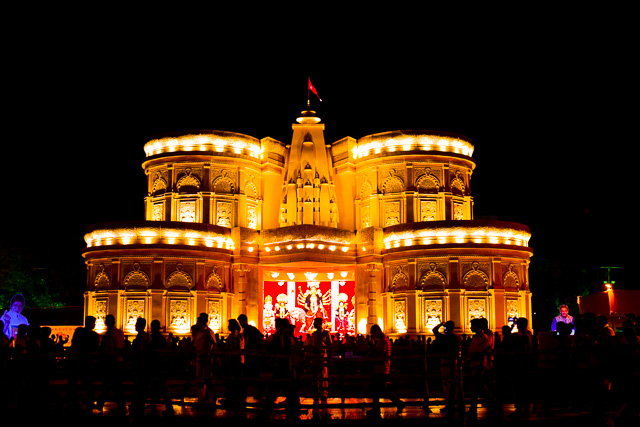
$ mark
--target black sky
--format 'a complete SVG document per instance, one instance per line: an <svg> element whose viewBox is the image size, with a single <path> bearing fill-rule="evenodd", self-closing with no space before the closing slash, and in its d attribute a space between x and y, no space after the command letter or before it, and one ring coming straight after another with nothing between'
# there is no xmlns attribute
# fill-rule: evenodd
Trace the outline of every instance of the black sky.
<svg viewBox="0 0 640 427"><path fill-rule="evenodd" d="M471 181L476 217L491 216L528 225L533 235L530 243L536 256L557 259L568 257L603 265L630 264L629 239L636 237L634 208L635 188L630 159L639 153L631 124L636 117L627 105L636 87L625 26L596 27L595 12L588 21L572 21L569 15L505 22L480 20L470 27L451 21L431 32L430 19L417 19L380 31L380 23L350 25L348 20L328 25L284 28L271 23L254 27L250 35L242 25L218 32L219 21L197 33L170 32L165 25L150 25L136 36L115 25L51 25L25 28L38 32L38 39L6 40L4 105L10 111L4 115L1 224L3 237L28 243L32 250L81 269L84 228L95 222L142 219L145 178L142 168L144 144L156 133L194 129L226 130L286 141L291 137L291 126L307 99L306 80L310 76L324 102L311 101L326 126L327 141L398 129L430 129L460 133L472 138L477 166Z"/></svg>

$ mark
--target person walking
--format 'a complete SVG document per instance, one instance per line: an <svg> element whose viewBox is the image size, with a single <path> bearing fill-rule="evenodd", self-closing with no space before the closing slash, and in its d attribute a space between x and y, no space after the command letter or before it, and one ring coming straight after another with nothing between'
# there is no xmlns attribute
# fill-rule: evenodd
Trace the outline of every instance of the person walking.
<svg viewBox="0 0 640 427"><path fill-rule="evenodd" d="M375 324L370 327L370 336L372 339L371 357L377 360L374 366L372 381L373 401L373 406L372 411L368 415L373 418L380 418L380 397L390 399L397 409L397 414L401 413L406 405L393 391L390 387L389 380L389 375L391 371L391 355L392 347L389 339L382 331L379 325Z"/></svg>

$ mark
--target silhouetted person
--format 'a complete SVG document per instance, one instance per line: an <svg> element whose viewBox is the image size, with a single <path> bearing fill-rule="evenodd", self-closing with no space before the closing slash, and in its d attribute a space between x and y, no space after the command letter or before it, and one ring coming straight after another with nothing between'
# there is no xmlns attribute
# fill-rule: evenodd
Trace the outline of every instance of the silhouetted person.
<svg viewBox="0 0 640 427"><path fill-rule="evenodd" d="M146 319L140 317L136 320L135 329L137 334L132 343L130 352L134 369L134 396L130 411L135 416L142 416L144 413L146 398L150 383L150 373L148 359L149 345L150 339L149 335L146 331Z"/></svg>
<svg viewBox="0 0 640 427"><path fill-rule="evenodd" d="M315 400L326 403L328 395L328 369L327 360L329 351L332 344L332 338L328 331L324 330L322 325L324 318L316 318L313 322L314 332L309 336L305 342L306 351L309 356L309 363L311 367L314 380L315 392Z"/></svg>
<svg viewBox="0 0 640 427"><path fill-rule="evenodd" d="M482 319L477 318L471 320L470 324L471 330L474 334L469 345L467 353L467 357L470 375L469 379L471 383L469 388L471 395L471 402L468 414L473 417L477 416L477 409L478 399L481 394L490 394L486 387L484 375L489 365L488 359L490 354L492 340L486 333Z"/></svg>
<svg viewBox="0 0 640 427"><path fill-rule="evenodd" d="M267 349L270 356L273 375L273 380L269 385L268 395L265 404L265 409L270 410L273 404L281 391L284 391L287 401L288 409L296 409L299 404L293 369L291 357L296 349L296 341L293 335L294 330L288 319L284 318L276 318L275 323L275 333L269 339L267 345Z"/></svg>
<svg viewBox="0 0 640 427"><path fill-rule="evenodd" d="M439 355L439 361L440 375L442 380L443 394L446 402L444 410L448 412L455 410L456 386L456 380L457 362L459 357L460 351L461 338L454 333L455 327L455 322L451 320L446 322L442 322L434 327L432 331L435 337L433 344L435 352ZM444 333L439 331L444 325Z"/></svg>
<svg viewBox="0 0 640 427"><path fill-rule="evenodd" d="M388 383L388 379L391 369L391 342L378 325L375 324L370 327L370 336L372 340L371 356L375 359L379 359L375 363L373 371L372 383L373 401L373 407L370 415L375 418L380 417L380 397L388 398L397 408L397 414L401 413L406 404L394 394Z"/></svg>
<svg viewBox="0 0 640 427"><path fill-rule="evenodd" d="M69 389L69 398L72 404L77 404L78 395L77 391L78 383L82 383L85 393L85 399L82 403L85 409L89 411L94 407L96 370L98 352L100 348L100 335L93 329L95 328L96 318L92 316L85 316L84 327L79 327L75 329L71 342L71 349L68 387Z"/></svg>
<svg viewBox="0 0 640 427"><path fill-rule="evenodd" d="M245 353L244 369L245 375L249 384L257 385L256 381L259 375L261 356L256 354L259 350L263 349L264 341L264 336L256 327L248 323L248 317L244 314L240 314L237 319L238 322L242 329L241 333L244 337ZM261 397L263 393L258 386L257 397Z"/></svg>
<svg viewBox="0 0 640 427"><path fill-rule="evenodd" d="M162 399L165 406L164 415L173 415L174 411L171 401L167 384L167 367L170 362L168 355L171 350L170 344L168 344L166 339L161 332L161 326L159 320L155 319L150 324L151 330L148 348L149 348L148 357L148 361L150 373L150 392L153 402L158 398Z"/></svg>
<svg viewBox="0 0 640 427"><path fill-rule="evenodd" d="M201 386L199 390L199 404L205 404L215 403L213 392L213 353L217 344L214 332L208 327L208 315L205 313L201 313L192 329L192 344L195 351L196 361L196 377Z"/></svg>
<svg viewBox="0 0 640 427"><path fill-rule="evenodd" d="M226 391L227 396L225 400L225 406L232 408L242 408L245 404L246 397L244 394L247 388L243 386L243 373L245 357L242 353L245 348L245 340L241 332L240 324L234 319L228 319L228 326L229 334L225 341L224 350L225 354L223 364L223 369L225 373Z"/></svg>
<svg viewBox="0 0 640 427"><path fill-rule="evenodd" d="M529 417L530 413L531 393L531 389L533 384L532 377L532 373L535 366L535 360L533 336L528 328L528 319L520 317L516 319L516 324L518 329L514 355L515 359L514 383L515 385L515 412L509 415L513 418Z"/></svg>
<svg viewBox="0 0 640 427"><path fill-rule="evenodd" d="M105 325L107 329L101 340L102 364L103 385L104 389L97 403L97 409L102 410L105 402L111 395L118 406L113 412L123 414L126 412L126 405L124 397L123 382L124 360L123 353L125 349L125 337L123 331L115 326L116 321L114 316L110 314L105 317Z"/></svg>

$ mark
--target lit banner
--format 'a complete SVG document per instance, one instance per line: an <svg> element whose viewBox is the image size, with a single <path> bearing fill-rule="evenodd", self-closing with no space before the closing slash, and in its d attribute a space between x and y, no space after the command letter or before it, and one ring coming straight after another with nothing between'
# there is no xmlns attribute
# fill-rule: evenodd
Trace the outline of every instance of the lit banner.
<svg viewBox="0 0 640 427"><path fill-rule="evenodd" d="M314 332L313 325L314 319L319 317L324 319L324 328L334 333L338 333L354 335L356 330L355 293L355 281L308 281L304 282L288 281L263 281L263 312L262 331L266 334L272 334L275 330L275 318L287 318L293 326L296 335Z"/></svg>

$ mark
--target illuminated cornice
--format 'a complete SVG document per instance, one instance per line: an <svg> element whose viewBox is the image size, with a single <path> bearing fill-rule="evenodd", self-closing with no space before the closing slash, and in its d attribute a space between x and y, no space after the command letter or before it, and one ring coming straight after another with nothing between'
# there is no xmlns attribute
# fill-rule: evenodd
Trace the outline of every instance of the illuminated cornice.
<svg viewBox="0 0 640 427"><path fill-rule="evenodd" d="M259 140L243 134L223 131L207 131L207 133L192 134L188 134L172 137L167 137L151 140L145 144L144 149L147 157L164 153L185 152L219 152L217 153L229 152L237 154L243 154L257 158L263 158L264 150Z"/></svg>
<svg viewBox="0 0 640 427"><path fill-rule="evenodd" d="M348 252L355 239L355 233L349 230L345 230L329 227L309 225L293 225L295 226L284 227L263 231L263 238L264 250L267 252L282 252L300 250L326 250L330 252L337 251Z"/></svg>
<svg viewBox="0 0 640 427"><path fill-rule="evenodd" d="M360 138L351 150L351 155L353 159L365 158L368 156L383 153L399 153L407 151L422 151L450 153L471 157L474 149L473 145L462 137L437 134L430 134L415 130L404 130L402 131L394 131L375 134Z"/></svg>
<svg viewBox="0 0 640 427"><path fill-rule="evenodd" d="M397 226L389 227L384 230L383 242L386 249L419 245L468 244L510 245L524 247L528 247L528 242L531 236L528 228L520 224L498 221L444 221L422 222L410 224L402 224Z"/></svg>
<svg viewBox="0 0 640 427"><path fill-rule="evenodd" d="M228 228L203 224L199 226L192 224L185 227L184 223L170 222L139 221L126 223L114 223L95 226L85 234L85 241L88 248L106 246L143 244L147 245L160 244L198 246L212 248L234 249L235 245Z"/></svg>

